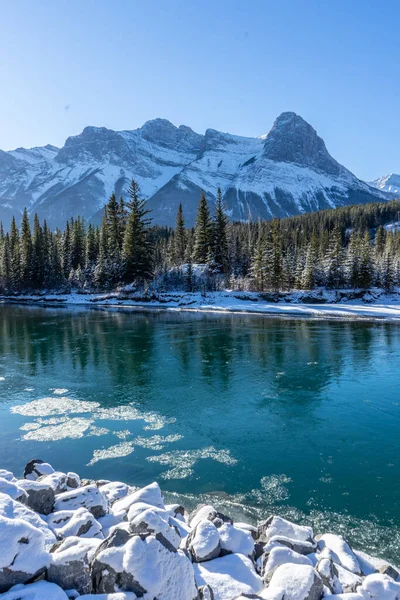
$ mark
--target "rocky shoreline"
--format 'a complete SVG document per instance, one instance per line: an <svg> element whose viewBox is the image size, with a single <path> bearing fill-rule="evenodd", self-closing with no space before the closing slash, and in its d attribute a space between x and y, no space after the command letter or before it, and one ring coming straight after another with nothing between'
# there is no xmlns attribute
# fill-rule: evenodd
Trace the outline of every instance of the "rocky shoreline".
<svg viewBox="0 0 400 600"><path fill-rule="evenodd" d="M331 532L316 536L311 527L296 524L273 514L256 525L237 522L211 505L201 505L189 514L182 505L174 504L166 505L157 482L139 489L120 482L81 480L77 473L62 473L40 460L32 460L26 465L23 477L17 478L10 471L0 470L0 598L4 600L59 600L92 598L99 600L231 600L320 600L324 598L348 600L400 600L400 574L395 567L384 561L353 550L342 537Z"/></svg>

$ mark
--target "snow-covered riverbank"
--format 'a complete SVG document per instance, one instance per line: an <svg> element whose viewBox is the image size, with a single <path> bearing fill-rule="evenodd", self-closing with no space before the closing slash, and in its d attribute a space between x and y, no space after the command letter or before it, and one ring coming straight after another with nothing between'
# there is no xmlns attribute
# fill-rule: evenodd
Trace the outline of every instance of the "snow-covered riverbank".
<svg viewBox="0 0 400 600"><path fill-rule="evenodd" d="M81 480L78 474L56 472L50 464L35 460L26 465L23 478L17 479L10 471L0 470L0 597L4 600L59 600L93 598L100 600L241 600L247 598L270 600L367 600L398 600L400 593L399 571L384 561L353 550L343 538L331 532L315 535L311 527L293 523L274 515L256 525L233 521L229 515L218 512L218 506L201 505L189 514L182 505L166 504L157 482L140 489L118 482Z"/></svg>
<svg viewBox="0 0 400 600"><path fill-rule="evenodd" d="M125 307L163 309L179 311L226 312L251 313L280 316L351 319L381 319L400 320L400 291L398 290L391 294L386 294L376 289L367 292L350 290L335 291L319 290L303 292L282 293L278 295L231 291L203 293L169 292L143 295L139 293L122 291L105 294L61 293L54 294L1 296L0 301L48 305L83 305L103 307Z"/></svg>

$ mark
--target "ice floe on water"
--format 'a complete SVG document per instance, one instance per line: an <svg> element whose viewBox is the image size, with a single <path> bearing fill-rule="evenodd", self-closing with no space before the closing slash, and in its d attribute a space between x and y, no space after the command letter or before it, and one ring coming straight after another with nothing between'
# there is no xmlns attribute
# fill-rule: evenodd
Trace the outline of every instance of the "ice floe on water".
<svg viewBox="0 0 400 600"><path fill-rule="evenodd" d="M82 438L89 428L92 422L90 419L75 417L77 418L72 418L65 422L57 425L47 425L30 431L23 436L23 439L27 440L46 441L55 441L69 438L73 439Z"/></svg>
<svg viewBox="0 0 400 600"><path fill-rule="evenodd" d="M69 390L65 388L50 388L50 392L51 391L56 395L63 395L67 393L68 393Z"/></svg>
<svg viewBox="0 0 400 600"><path fill-rule="evenodd" d="M5 381L5 377L1 376L0 379L0 381Z"/></svg>
<svg viewBox="0 0 400 600"><path fill-rule="evenodd" d="M139 436L134 439L132 443L135 445L154 450L163 450L165 443L172 443L178 441L184 437L179 434L173 434L168 436L163 436L155 435L151 437L145 437Z"/></svg>
<svg viewBox="0 0 400 600"><path fill-rule="evenodd" d="M25 416L39 417L66 414L71 414L90 413L97 409L100 405L98 402L76 400L63 396L58 397L47 397L32 401L22 405L18 405L11 408L11 412Z"/></svg>
<svg viewBox="0 0 400 600"><path fill-rule="evenodd" d="M234 465L238 462L235 458L231 456L230 451L222 449L217 450L212 446L206 448L191 450L177 450L154 456L149 456L146 460L163 465L174 467L159 475L164 479L184 479L194 474L193 466L200 460L209 458L218 462L229 465Z"/></svg>
<svg viewBox="0 0 400 600"><path fill-rule="evenodd" d="M119 458L127 456L134 452L134 447L132 442L124 441L105 449L99 449L94 451L93 457L87 466L91 466L101 460Z"/></svg>

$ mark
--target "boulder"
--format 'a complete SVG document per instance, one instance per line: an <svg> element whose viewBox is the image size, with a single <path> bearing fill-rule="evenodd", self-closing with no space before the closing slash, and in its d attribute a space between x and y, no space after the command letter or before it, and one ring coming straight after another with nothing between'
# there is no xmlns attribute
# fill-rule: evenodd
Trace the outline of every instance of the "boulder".
<svg viewBox="0 0 400 600"><path fill-rule="evenodd" d="M358 595L359 593L364 600L399 600L400 596L400 583L395 582L391 577L381 574L371 574L364 579L362 585L357 589Z"/></svg>
<svg viewBox="0 0 400 600"><path fill-rule="evenodd" d="M138 490L118 500L113 504L112 509L113 514L122 516L125 519L131 506L135 503L142 502L158 508L164 509L164 503L160 488L158 484L155 482L145 487Z"/></svg>
<svg viewBox="0 0 400 600"><path fill-rule="evenodd" d="M39 576L45 572L49 562L49 554L45 547L45 537L43 532L24 520L16 518L10 519L0 515L0 593L8 591L13 585L25 583Z"/></svg>
<svg viewBox="0 0 400 600"><path fill-rule="evenodd" d="M50 563L47 574L48 581L56 584L65 589L74 589L80 594L90 594L92 591L92 580L90 572L90 563L101 540L87 539L83 539L76 537L70 537L55 545L52 549L50 557Z"/></svg>
<svg viewBox="0 0 400 600"><path fill-rule="evenodd" d="M389 576L390 577L395 580L397 580L400 574L398 570L391 565L389 564L384 564L378 568L378 573Z"/></svg>
<svg viewBox="0 0 400 600"><path fill-rule="evenodd" d="M282 564L300 564L313 566L309 558L294 551L286 547L279 547L279 546L272 549L270 553L262 556L259 561L260 569L262 575L266 583L270 581L275 570Z"/></svg>
<svg viewBox="0 0 400 600"><path fill-rule="evenodd" d="M194 562L199 562L208 561L217 558L220 553L221 547L219 531L211 521L206 519L197 523L196 527L188 537L187 542L187 546L192 556Z"/></svg>
<svg viewBox="0 0 400 600"><path fill-rule="evenodd" d="M224 523L218 530L221 543L221 550L223 554L234 553L243 554L246 556L252 556L254 549L254 540L251 533L229 523Z"/></svg>
<svg viewBox="0 0 400 600"><path fill-rule="evenodd" d="M16 519L20 519L29 523L43 533L45 540L46 546L51 547L56 542L56 538L53 532L49 528L45 520L39 515L23 504L10 498L8 495L0 493L0 515L14 520Z"/></svg>
<svg viewBox="0 0 400 600"><path fill-rule="evenodd" d="M72 536L87 538L94 538L103 539L102 526L86 508L82 507L76 510L72 510L58 511L49 515L47 519L48 526L54 533L58 539L61 539Z"/></svg>
<svg viewBox="0 0 400 600"><path fill-rule="evenodd" d="M156 507L144 502L138 502L131 505L127 514L127 518L128 522L132 521L139 515L143 512L147 510L152 510L157 513L166 520L168 520L169 516L168 512L165 509Z"/></svg>
<svg viewBox="0 0 400 600"><path fill-rule="evenodd" d="M314 544L313 531L311 527L303 526L295 524L287 520L277 516L270 516L267 520L263 521L258 524L258 541L267 542L274 537L284 538Z"/></svg>
<svg viewBox="0 0 400 600"><path fill-rule="evenodd" d="M135 535L154 535L159 540L163 539L163 543L168 542L176 550L179 546L181 541L181 537L175 528L168 523L168 516L166 512L166 520L155 510L149 509L142 512L129 522L129 531Z"/></svg>
<svg viewBox="0 0 400 600"><path fill-rule="evenodd" d="M144 537L132 534L121 529L117 529L99 546L92 564L92 572L94 591L98 593L110 593L117 589L124 592L129 591L135 593L139 597L146 595L150 598L155 598L159 597L163 600L197 600L198 594L194 579L193 567L190 561L181 550L176 550L168 543L151 535Z"/></svg>
<svg viewBox="0 0 400 600"><path fill-rule="evenodd" d="M3 493L9 496L13 499L26 504L28 500L28 495L26 491L18 484L17 480L13 481L0 476L0 493Z"/></svg>
<svg viewBox="0 0 400 600"><path fill-rule="evenodd" d="M313 567L309 565L297 564L282 564L273 573L268 589L272 591L275 589L280 593L284 589L284 600L319 600L323 597L324 591L323 583L321 577Z"/></svg>
<svg viewBox="0 0 400 600"><path fill-rule="evenodd" d="M13 473L5 469L0 469L0 477L7 480L7 481L16 482L17 480Z"/></svg>
<svg viewBox="0 0 400 600"><path fill-rule="evenodd" d="M235 522L235 526L246 531L250 532L254 540L257 540L258 534L258 528L255 526L247 523L241 522Z"/></svg>
<svg viewBox="0 0 400 600"><path fill-rule="evenodd" d="M14 586L6 593L1 596L2 600L68 600L67 593L58 586L52 583L45 581L39 581L26 585L19 584Z"/></svg>
<svg viewBox="0 0 400 600"><path fill-rule="evenodd" d="M324 585L333 593L341 593L344 591L340 582L338 578L338 573L337 568L333 562L330 558L321 558L318 563L316 567L317 571L322 579Z"/></svg>
<svg viewBox="0 0 400 600"><path fill-rule="evenodd" d="M71 489L76 489L80 487L81 487L81 480L78 474L77 474L73 472L68 472L67 475L67 487Z"/></svg>
<svg viewBox="0 0 400 600"><path fill-rule="evenodd" d="M208 585L214 593L214 600L230 600L242 594L258 594L263 588L263 582L255 570L252 561L243 555L235 554L230 554L207 562L197 563L193 565L198 587Z"/></svg>
<svg viewBox="0 0 400 600"><path fill-rule="evenodd" d="M62 493L56 496L54 511L69 510L74 510L81 507L87 508L95 518L103 517L108 511L108 505L106 497L96 485L90 483L90 485Z"/></svg>
<svg viewBox="0 0 400 600"><path fill-rule="evenodd" d="M318 541L318 547L321 551L326 548L330 551L329 555L332 560L354 574L361 575L362 571L358 559L348 544L341 536L333 534L323 534Z"/></svg>
<svg viewBox="0 0 400 600"><path fill-rule="evenodd" d="M115 502L120 499L126 497L129 493L130 488L127 484L120 482L110 482L100 486L102 492L106 497L108 501L110 506Z"/></svg>
<svg viewBox="0 0 400 600"><path fill-rule="evenodd" d="M211 588L207 585L203 586L198 587L199 596L199 600L215 600L214 594Z"/></svg>
<svg viewBox="0 0 400 600"><path fill-rule="evenodd" d="M37 481L42 483L46 483L51 486L55 494L59 494L63 492L67 491L67 482L68 478L65 473L54 471L56 472L46 475L44 475L38 478Z"/></svg>
<svg viewBox="0 0 400 600"><path fill-rule="evenodd" d="M362 577L357 575L346 569L339 564L334 563L335 570L339 584L338 588L341 587L336 591L343 593L349 593L356 592L358 587L362 582Z"/></svg>
<svg viewBox="0 0 400 600"><path fill-rule="evenodd" d="M211 505L201 505L194 510L191 514L189 518L189 523L192 528L195 528L200 521L204 520L208 520L214 523L217 528L221 526L225 523L233 523L233 520L229 517L218 511Z"/></svg>
<svg viewBox="0 0 400 600"><path fill-rule="evenodd" d="M19 485L24 489L28 496L26 503L31 509L40 514L47 515L51 513L54 507L55 501L55 495L53 487L48 483L37 480L29 480L20 480Z"/></svg>
<svg viewBox="0 0 400 600"><path fill-rule="evenodd" d="M35 481L38 478L43 475L47 475L52 473L55 471L51 465L39 459L32 459L25 467L23 477L26 479Z"/></svg>
<svg viewBox="0 0 400 600"><path fill-rule="evenodd" d="M306 555L311 554L315 552L317 548L316 542L303 541L290 538L287 538L283 536L272 536L269 540L263 547L263 553L269 553L274 547L285 546L300 554Z"/></svg>

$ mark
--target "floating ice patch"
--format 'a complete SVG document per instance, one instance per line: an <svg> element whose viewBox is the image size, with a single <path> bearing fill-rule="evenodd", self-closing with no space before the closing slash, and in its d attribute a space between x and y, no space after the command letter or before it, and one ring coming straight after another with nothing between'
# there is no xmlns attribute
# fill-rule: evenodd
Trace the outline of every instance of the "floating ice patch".
<svg viewBox="0 0 400 600"><path fill-rule="evenodd" d="M56 398L52 397L48 397L33 401L23 405L18 405L11 408L11 412L27 416L32 416L36 417L69 414L76 413L76 414L92 412L100 406L97 402L82 401L76 400L61 396Z"/></svg>
<svg viewBox="0 0 400 600"><path fill-rule="evenodd" d="M90 426L92 421L90 419L80 418L70 418L67 422L56 425L52 425L44 426L29 432L23 436L23 440L50 441L54 441L69 438L75 439L82 438Z"/></svg>
<svg viewBox="0 0 400 600"><path fill-rule="evenodd" d="M1 375L0 380L1 381L5 381L5 377L2 377Z"/></svg>
<svg viewBox="0 0 400 600"><path fill-rule="evenodd" d="M96 425L92 425L89 429L88 431L88 435L91 436L100 436L107 435L109 432L109 430L105 428L94 426Z"/></svg>
<svg viewBox="0 0 400 600"><path fill-rule="evenodd" d="M116 458L127 456L135 451L132 442L125 441L118 444L105 449L99 449L94 451L93 457L87 466L90 466L101 460Z"/></svg>
<svg viewBox="0 0 400 600"><path fill-rule="evenodd" d="M94 415L96 419L103 420L115 420L113 421L121 420L125 421L134 420L144 420L148 425L144 427L144 429L157 430L163 428L165 425L175 423L177 419L171 418L167 418L155 412L144 412L137 408L131 405L124 405L111 408L102 409L96 410Z"/></svg>
<svg viewBox="0 0 400 600"><path fill-rule="evenodd" d="M34 391L34 388L30 387L26 387L28 388L24 388L24 391L29 392Z"/></svg>
<svg viewBox="0 0 400 600"><path fill-rule="evenodd" d="M42 426L40 423L36 422L31 422L33 423L27 423L20 427L20 430L23 431L32 431L38 429Z"/></svg>
<svg viewBox="0 0 400 600"><path fill-rule="evenodd" d="M122 439L124 440L131 435L131 433L130 431L126 429L127 430L113 431L113 434L120 439Z"/></svg>
<svg viewBox="0 0 400 600"><path fill-rule="evenodd" d="M69 390L65 388L50 388L50 392L51 391L56 395L62 395L66 394Z"/></svg>
<svg viewBox="0 0 400 600"><path fill-rule="evenodd" d="M210 458L218 462L229 465L235 465L238 461L232 457L229 450L217 450L212 446L203 449L193 450L179 450L173 451L156 456L147 457L147 461L154 462L173 467L173 468L161 474L162 479L182 479L188 477L194 473L193 466L200 460Z"/></svg>
<svg viewBox="0 0 400 600"><path fill-rule="evenodd" d="M145 437L139 436L134 439L132 443L135 445L154 450L162 450L166 443L172 443L178 441L184 437L178 433L174 435L163 436L155 435L149 438Z"/></svg>

